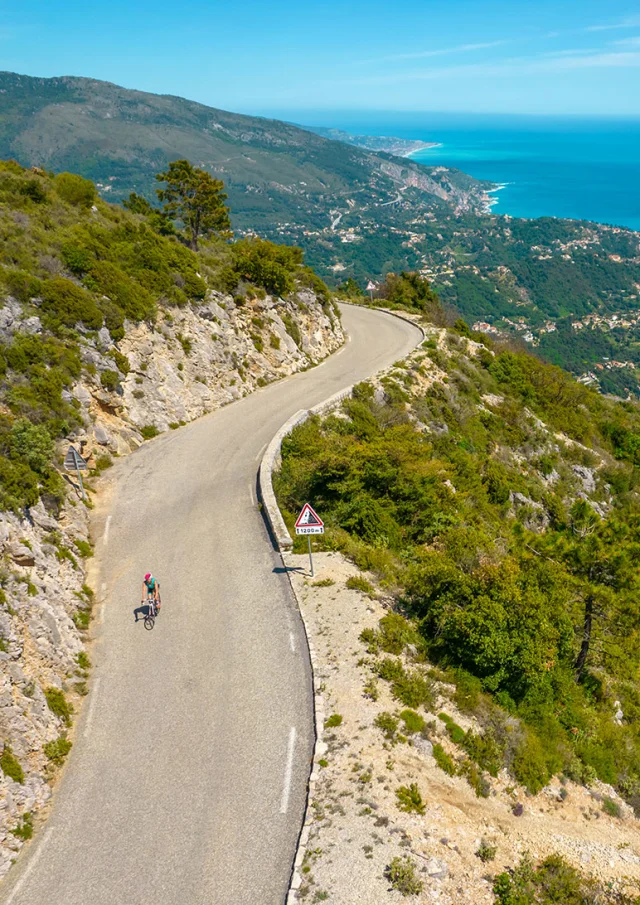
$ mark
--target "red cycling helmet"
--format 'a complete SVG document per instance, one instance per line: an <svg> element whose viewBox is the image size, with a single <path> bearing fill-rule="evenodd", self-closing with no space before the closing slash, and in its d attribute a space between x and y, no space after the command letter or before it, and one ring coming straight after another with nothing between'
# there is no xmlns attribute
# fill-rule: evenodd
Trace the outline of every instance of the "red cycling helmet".
<svg viewBox="0 0 640 905"><path fill-rule="evenodd" d="M145 581L148 581L151 577L151 573L147 573L144 578Z"/></svg>

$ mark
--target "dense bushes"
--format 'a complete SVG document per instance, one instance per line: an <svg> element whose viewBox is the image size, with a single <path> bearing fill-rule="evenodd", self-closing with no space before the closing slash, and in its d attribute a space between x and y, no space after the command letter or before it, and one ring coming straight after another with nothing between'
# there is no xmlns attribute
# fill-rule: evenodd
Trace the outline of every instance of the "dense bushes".
<svg viewBox="0 0 640 905"><path fill-rule="evenodd" d="M409 642L422 655L438 663L457 684L456 705L477 718L483 731L456 739L472 763L491 773L503 764L533 793L560 771L586 783L596 776L617 786L631 800L640 786L640 700L634 688L640 663L637 615L640 503L635 490L635 458L640 446L640 412L632 404L612 402L573 382L567 375L522 353L506 352L466 356L460 334L448 334L446 354L434 344L428 355L448 372L446 384L431 384L426 392L411 389L431 367L425 357L385 378L385 402L367 384L356 387L340 418L309 419L283 442L283 465L275 486L287 517L310 499L327 524L324 546L345 550L361 568L376 570L382 580L404 588L403 606L413 623L387 621L364 638L370 653L399 653ZM374 673L391 682L395 698L410 708L418 705L402 695L410 671L388 658L375 661ZM614 722L614 700L622 701L623 723ZM563 440L558 431L575 440L587 439L591 449ZM593 484L586 500L582 475ZM404 640L407 631L418 634L420 642ZM608 517L600 517L592 506L607 508Z"/></svg>
<svg viewBox="0 0 640 905"><path fill-rule="evenodd" d="M401 307L424 315L431 323L444 324L446 319L437 294L432 288L429 282L417 273L404 271L399 274L389 273L376 292L375 300L378 304L382 303L392 307Z"/></svg>
<svg viewBox="0 0 640 905"><path fill-rule="evenodd" d="M552 855L536 866L526 854L515 867L498 875L493 884L496 905L578 905L594 905L598 903L605 905L631 905L638 900L614 891L595 880L582 875L559 855Z"/></svg>

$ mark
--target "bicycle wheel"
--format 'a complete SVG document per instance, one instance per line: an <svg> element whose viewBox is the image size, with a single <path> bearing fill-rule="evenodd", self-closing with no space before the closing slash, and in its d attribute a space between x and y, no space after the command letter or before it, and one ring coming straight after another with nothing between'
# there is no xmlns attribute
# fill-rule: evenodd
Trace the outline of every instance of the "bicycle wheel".
<svg viewBox="0 0 640 905"><path fill-rule="evenodd" d="M144 625L145 629L150 631L154 628L155 620L154 616L148 615L144 619Z"/></svg>

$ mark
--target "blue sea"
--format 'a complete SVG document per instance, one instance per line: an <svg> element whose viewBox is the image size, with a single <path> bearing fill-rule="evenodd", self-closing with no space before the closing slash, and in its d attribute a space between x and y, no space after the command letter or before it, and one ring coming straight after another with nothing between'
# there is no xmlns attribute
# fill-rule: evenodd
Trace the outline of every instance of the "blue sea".
<svg viewBox="0 0 640 905"><path fill-rule="evenodd" d="M439 143L440 147L416 153L413 157L418 162L458 168L473 176L505 186L496 195L495 211L521 217L553 216L593 220L640 230L640 118L597 118L406 113L356 113L321 111L298 111L287 115L288 120L311 125L332 126L357 134L390 135Z"/></svg>

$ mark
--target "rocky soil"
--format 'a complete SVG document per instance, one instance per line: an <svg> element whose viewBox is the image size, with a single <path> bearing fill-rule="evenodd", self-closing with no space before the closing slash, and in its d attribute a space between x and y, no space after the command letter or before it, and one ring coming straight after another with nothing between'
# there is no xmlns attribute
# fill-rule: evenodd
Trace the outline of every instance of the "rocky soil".
<svg viewBox="0 0 640 905"><path fill-rule="evenodd" d="M478 798L465 778L445 774L432 755L435 741L453 756L456 751L437 715L443 710L465 729L473 728L473 721L458 712L449 696L454 689L440 683L433 713L420 713L431 728L428 738L407 732L406 742L389 743L374 722L380 713L403 710L380 679L373 694L366 645L359 639L363 628L375 628L391 603L378 589L373 596L345 587L348 579L361 573L338 553L315 553L316 578L309 578L307 555L284 555L303 614L316 663L315 682L327 720L335 714L343 718L338 726L318 727L328 748L315 768L310 803L311 826L304 859L293 878L299 902L329 901L335 905L387 902L392 905L407 901L385 878L385 870L394 857L411 857L424 889L409 901L447 905L492 903L491 878L529 852L534 859L557 852L583 871L637 895L640 888L640 826L629 807L619 799L613 789L598 782L589 788L555 780L536 796L530 796L504 771L492 780L489 798ZM396 789L416 782L426 808L423 815L399 811ZM496 849L494 860L484 863L476 854L482 840ZM620 817L609 817L602 807L606 797L618 805Z"/></svg>
<svg viewBox="0 0 640 905"><path fill-rule="evenodd" d="M268 297L236 304L232 298L211 292L202 305L161 311L155 324L128 325L126 335L116 348L107 331L82 339L81 352L88 371L73 390L84 424L71 438L93 468L108 466L109 457L133 452L152 432L174 428L230 402L274 380L313 365L341 345L344 335L333 304L322 305L313 293L304 290L286 301ZM32 821L51 796L56 773L72 738L72 708L76 713L86 692L88 662L86 651L92 596L87 580L85 555L89 555L89 513L72 481L63 511L52 515L41 502L22 518L0 512L0 791L0 877L4 875L31 832ZM21 306L10 298L0 310L0 341L8 341L17 330L38 334L42 331L38 317L23 319ZM116 371L117 385L105 387L102 374ZM60 445L61 461L67 445Z"/></svg>

